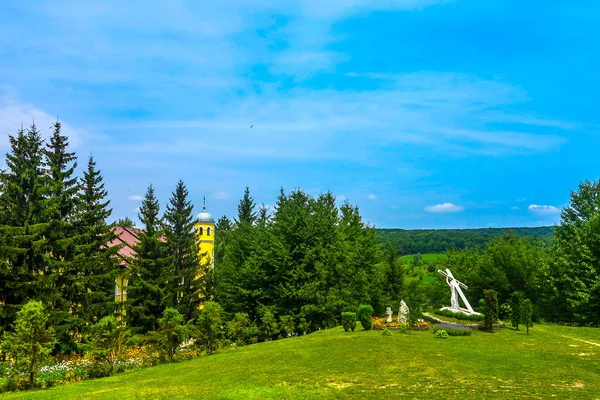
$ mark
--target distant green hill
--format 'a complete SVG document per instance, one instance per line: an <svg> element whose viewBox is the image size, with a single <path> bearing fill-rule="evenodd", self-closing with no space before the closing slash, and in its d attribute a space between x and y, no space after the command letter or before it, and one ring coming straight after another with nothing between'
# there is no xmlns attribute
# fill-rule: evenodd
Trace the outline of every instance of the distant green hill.
<svg viewBox="0 0 600 400"><path fill-rule="evenodd" d="M497 228L463 229L417 230L391 229L376 229L377 235L379 241L383 244L391 241L400 248L401 254L434 253L442 253L448 250L470 248L483 249L488 242L507 233L511 233L521 236L543 241L549 243L552 239L554 235L554 227L550 226L543 227L523 228Z"/></svg>

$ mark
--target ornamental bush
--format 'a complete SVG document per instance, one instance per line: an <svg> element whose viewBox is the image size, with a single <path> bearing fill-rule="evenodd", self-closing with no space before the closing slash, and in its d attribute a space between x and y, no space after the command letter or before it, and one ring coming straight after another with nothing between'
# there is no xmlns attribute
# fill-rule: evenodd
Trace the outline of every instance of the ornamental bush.
<svg viewBox="0 0 600 400"><path fill-rule="evenodd" d="M358 309L356 316L362 326L364 330L368 330L372 329L373 325L372 315L374 311L372 305L361 305Z"/></svg>
<svg viewBox="0 0 600 400"><path fill-rule="evenodd" d="M343 312L341 313L342 325L347 333L349 330L354 331L356 327L356 319L357 314L354 312Z"/></svg>
<svg viewBox="0 0 600 400"><path fill-rule="evenodd" d="M493 290L489 289L490 290L484 290L484 297L485 301L484 308L484 324L487 329L492 330L493 326L498 320L498 305L497 292Z"/></svg>
<svg viewBox="0 0 600 400"><path fill-rule="evenodd" d="M23 380L23 383L33 388L38 372L47 361L48 356L52 350L55 340L53 336L53 330L48 323L48 316L44 307L41 303L33 300L25 304L17 314L16 321L14 327L14 332L4 332L4 339L2 346L4 353L10 358L14 360L14 365L13 372L24 374L19 379Z"/></svg>
<svg viewBox="0 0 600 400"><path fill-rule="evenodd" d="M442 329L439 330L435 332L435 337L438 338L443 339L447 339L448 337L448 335L446 331Z"/></svg>
<svg viewBox="0 0 600 400"><path fill-rule="evenodd" d="M392 336L392 332L386 328L385 328L382 333L382 335L387 337L388 336Z"/></svg>

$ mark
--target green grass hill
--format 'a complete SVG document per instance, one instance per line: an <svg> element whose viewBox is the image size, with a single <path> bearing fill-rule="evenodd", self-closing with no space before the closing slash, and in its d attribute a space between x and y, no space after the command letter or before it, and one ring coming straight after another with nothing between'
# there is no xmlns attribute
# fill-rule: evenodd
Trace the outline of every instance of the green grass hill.
<svg viewBox="0 0 600 400"><path fill-rule="evenodd" d="M552 398L594 399L600 397L600 329L578 328L547 325L534 326L529 336L521 331L506 329L492 333L474 332L471 336L437 339L430 331L405 334L395 331L391 337L382 336L382 331L358 331L347 333L340 328L316 332L307 336L257 344L177 364L164 365L96 380L56 387L48 390L6 394L1 399L196 399L349 399L438 398L442 399L521 398Z"/></svg>

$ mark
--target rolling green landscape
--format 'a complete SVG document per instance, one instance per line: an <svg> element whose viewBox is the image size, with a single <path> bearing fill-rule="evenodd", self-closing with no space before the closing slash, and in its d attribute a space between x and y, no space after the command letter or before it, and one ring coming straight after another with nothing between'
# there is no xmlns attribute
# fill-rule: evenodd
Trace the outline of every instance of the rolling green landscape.
<svg viewBox="0 0 600 400"><path fill-rule="evenodd" d="M481 250L491 241L507 234L513 234L520 237L528 238L549 244L554 236L554 227L550 226L536 227L495 228L461 229L377 229L377 238L381 244L392 243L397 246L401 254L406 255L421 253L443 253L449 250L458 250L470 248Z"/></svg>
<svg viewBox="0 0 600 400"><path fill-rule="evenodd" d="M527 336L524 331L506 329L489 333L476 331L471 336L436 339L431 331L417 331L404 334L395 332L388 338L377 330L344 332L341 327L316 332L297 338L261 343L185 362L158 366L102 379L61 386L47 390L5 394L1 399L175 399L201 398L222 399L275 399L418 398L470 399L493 398L563 398L600 399L600 335L597 329L544 325L536 325Z"/></svg>

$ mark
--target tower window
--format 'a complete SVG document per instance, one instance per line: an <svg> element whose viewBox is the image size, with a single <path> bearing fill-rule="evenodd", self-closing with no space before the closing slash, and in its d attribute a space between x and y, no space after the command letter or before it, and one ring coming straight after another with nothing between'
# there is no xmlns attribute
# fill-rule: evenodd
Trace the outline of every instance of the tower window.
<svg viewBox="0 0 600 400"><path fill-rule="evenodd" d="M199 230L200 237L201 236L203 235L203 227L200 227Z"/></svg>
<svg viewBox="0 0 600 400"><path fill-rule="evenodd" d="M210 236L210 227L207 227L207 236Z"/></svg>

